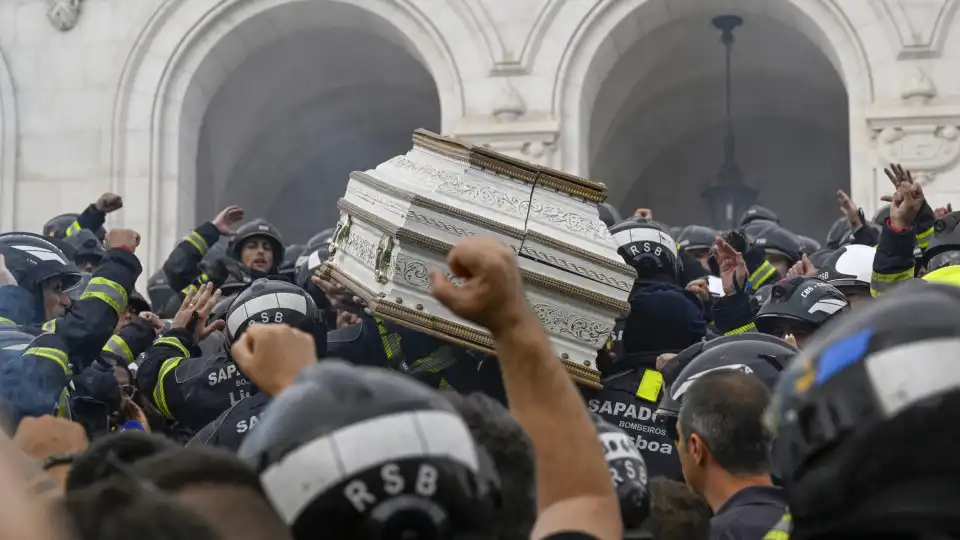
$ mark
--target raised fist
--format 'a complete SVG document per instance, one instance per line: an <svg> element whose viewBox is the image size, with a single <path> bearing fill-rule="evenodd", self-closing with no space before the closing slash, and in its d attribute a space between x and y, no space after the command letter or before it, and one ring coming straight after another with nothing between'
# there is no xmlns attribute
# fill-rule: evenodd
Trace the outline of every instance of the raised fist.
<svg viewBox="0 0 960 540"><path fill-rule="evenodd" d="M95 208L99 211L105 213L110 213L120 209L124 205L121 196L114 193L107 192L101 195L95 203Z"/></svg>
<svg viewBox="0 0 960 540"><path fill-rule="evenodd" d="M106 245L107 249L126 247L133 252L140 242L140 234L131 229L111 229L106 236Z"/></svg>

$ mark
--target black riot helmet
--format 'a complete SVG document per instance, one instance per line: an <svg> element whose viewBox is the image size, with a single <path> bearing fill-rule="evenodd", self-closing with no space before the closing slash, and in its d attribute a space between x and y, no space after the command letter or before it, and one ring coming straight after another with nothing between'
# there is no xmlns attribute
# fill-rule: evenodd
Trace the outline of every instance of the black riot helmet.
<svg viewBox="0 0 960 540"><path fill-rule="evenodd" d="M284 245L279 231L271 224L265 220L261 219L257 219L238 228L236 234L231 240L228 249L229 254L237 261L242 261L242 252L245 242L250 239L258 236L267 238L273 249L274 272L284 260Z"/></svg>
<svg viewBox="0 0 960 540"><path fill-rule="evenodd" d="M468 427L443 395L407 376L380 368L360 367L334 360L326 360L301 372L296 383L274 398L267 413L244 441L237 455L256 468L266 494L297 540L372 540L413 538L431 540L455 539L470 536L483 537L499 492L499 479L488 454L474 442Z"/></svg>
<svg viewBox="0 0 960 540"><path fill-rule="evenodd" d="M759 331L772 335L781 336L787 333L793 334L798 338L812 334L837 314L848 309L849 305L847 300L839 290L819 279L799 276L786 279L774 285L771 290L771 297L760 309L755 319L756 326Z"/></svg>
<svg viewBox="0 0 960 540"><path fill-rule="evenodd" d="M597 414L591 414L599 436L606 460L620 504L621 516L625 530L639 528L648 517L650 503L647 467L634 439L621 429L609 423Z"/></svg>
<svg viewBox="0 0 960 540"><path fill-rule="evenodd" d="M812 265L816 268L821 268L829 257L833 254L835 250L830 248L822 248L808 255L808 259Z"/></svg>
<svg viewBox="0 0 960 540"><path fill-rule="evenodd" d="M0 233L0 252L5 258L5 265L16 280L18 285L39 294L42 281L54 278L60 278L64 292L80 284L82 277L80 270L73 265L59 247L49 239L37 234L24 232Z"/></svg>
<svg viewBox="0 0 960 540"><path fill-rule="evenodd" d="M762 231L756 238L753 243L754 246L763 249L766 254L784 258L792 265L801 259L801 245L800 241L796 235L783 227L775 226L771 226Z"/></svg>
<svg viewBox="0 0 960 540"><path fill-rule="evenodd" d="M826 239L826 247L830 249L837 249L845 238L851 232L851 228L849 222L846 217L841 217L836 220L829 230Z"/></svg>
<svg viewBox="0 0 960 540"><path fill-rule="evenodd" d="M751 303L755 311L759 309L770 300L774 283L765 284L755 291L751 297Z"/></svg>
<svg viewBox="0 0 960 540"><path fill-rule="evenodd" d="M802 235L795 235L799 241L801 248L801 252L804 254L810 255L822 248L821 244L813 238Z"/></svg>
<svg viewBox="0 0 960 540"><path fill-rule="evenodd" d="M631 218L614 225L609 230L623 260L637 271L639 282L665 277L675 283L678 279L682 268L677 248L676 242L664 226L652 221L640 218Z"/></svg>
<svg viewBox="0 0 960 540"><path fill-rule="evenodd" d="M760 205L753 205L747 209L741 217L740 226L743 227L752 222L757 221L765 221L779 224L781 219L771 210Z"/></svg>
<svg viewBox="0 0 960 540"><path fill-rule="evenodd" d="M147 281L147 294L150 299L150 303L159 311L165 308L169 303L177 294L170 286L164 271L161 269L155 272Z"/></svg>
<svg viewBox="0 0 960 540"><path fill-rule="evenodd" d="M936 221L934 225L934 234L922 255L922 265L929 272L948 266L960 265L960 216L960 212L951 212Z"/></svg>
<svg viewBox="0 0 960 540"><path fill-rule="evenodd" d="M604 202L597 204L599 218L608 228L622 221L622 218L618 210L609 203Z"/></svg>
<svg viewBox="0 0 960 540"><path fill-rule="evenodd" d="M677 239L679 249L686 252L702 250L709 250L714 244L719 234L719 232L709 227L697 225L686 226Z"/></svg>
<svg viewBox="0 0 960 540"><path fill-rule="evenodd" d="M231 343L235 343L250 324L284 324L311 334L315 339L319 358L326 354L326 328L322 311L318 309L312 297L301 288L289 282L263 278L255 281L238 294L225 313L227 335Z"/></svg>
<svg viewBox="0 0 960 540"><path fill-rule="evenodd" d="M774 436L771 454L774 467L789 493L793 527L790 540L833 538L956 538L960 532L960 471L955 464L960 442L955 434L960 415L960 374L955 367L960 351L960 289L954 286L929 284L918 280L903 284L816 336L792 361L779 380L763 420Z"/></svg>
<svg viewBox="0 0 960 540"><path fill-rule="evenodd" d="M873 217L872 222L882 227L886 224L887 219L889 219L890 215L890 204L881 207L877 211Z"/></svg>
<svg viewBox="0 0 960 540"><path fill-rule="evenodd" d="M322 231L310 238L306 245L306 254L322 248L327 249L333 237L334 231L333 227Z"/></svg>
<svg viewBox="0 0 960 540"><path fill-rule="evenodd" d="M741 333L721 337L716 339L695 344L681 352L672 360L669 372L664 378L668 388L660 402L656 415L659 421L664 424L671 436L677 439L676 424L681 408L683 396L692 383L706 373L721 370L737 370L757 377L767 388L772 389L777 379L798 349L779 338L770 335L758 333Z"/></svg>
<svg viewBox="0 0 960 540"><path fill-rule="evenodd" d="M754 220L744 226L740 229L749 242L753 242L758 236L769 228L778 226L776 223L765 220Z"/></svg>
<svg viewBox="0 0 960 540"><path fill-rule="evenodd" d="M42 231L45 237L64 238L77 232L71 229L71 225L79 218L79 214L73 213L67 213L52 218L44 224ZM93 231L96 237L101 241L105 240L106 230L101 226L97 231Z"/></svg>
<svg viewBox="0 0 960 540"><path fill-rule="evenodd" d="M300 244L292 244L294 245L286 246L284 253L284 257L279 269L279 273L284 276L293 283L296 274L296 267L297 263L304 254L307 246Z"/></svg>
<svg viewBox="0 0 960 540"><path fill-rule="evenodd" d="M98 239L94 233L86 229L83 229L64 239L63 242L73 248L73 259L76 264L81 265L86 262L89 262L95 266L99 266L106 252L100 239Z"/></svg>

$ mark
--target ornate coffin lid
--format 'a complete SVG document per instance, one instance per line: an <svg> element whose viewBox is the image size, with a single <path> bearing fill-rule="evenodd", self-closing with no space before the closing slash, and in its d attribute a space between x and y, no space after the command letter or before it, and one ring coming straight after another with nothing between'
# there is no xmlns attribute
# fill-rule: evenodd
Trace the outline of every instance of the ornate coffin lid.
<svg viewBox="0 0 960 540"><path fill-rule="evenodd" d="M481 146L466 144L454 138L443 136L424 129L416 129L413 136L414 146L478 167L489 170L532 184L549 188L597 203L603 202L607 194L606 186L600 182L596 182L544 166L537 165L490 150Z"/></svg>
<svg viewBox="0 0 960 540"><path fill-rule="evenodd" d="M407 241L423 249L434 252L443 257L454 247L450 244L424 235L404 227L400 227L372 213L367 211L344 199L339 199L338 208L341 212L358 218L380 231L401 241ZM625 314L629 312L629 303L618 298L575 287L566 282L521 269L521 274L525 282L537 285L549 291L555 292L567 297Z"/></svg>

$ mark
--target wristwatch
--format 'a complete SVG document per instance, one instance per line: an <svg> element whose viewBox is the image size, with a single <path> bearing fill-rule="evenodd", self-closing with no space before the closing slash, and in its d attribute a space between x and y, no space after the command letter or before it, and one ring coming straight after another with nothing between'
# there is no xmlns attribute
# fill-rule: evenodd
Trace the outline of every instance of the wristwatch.
<svg viewBox="0 0 960 540"><path fill-rule="evenodd" d="M51 455L45 458L42 464L42 469L46 471L54 467L66 464L72 464L76 458L76 454L72 453L60 453Z"/></svg>

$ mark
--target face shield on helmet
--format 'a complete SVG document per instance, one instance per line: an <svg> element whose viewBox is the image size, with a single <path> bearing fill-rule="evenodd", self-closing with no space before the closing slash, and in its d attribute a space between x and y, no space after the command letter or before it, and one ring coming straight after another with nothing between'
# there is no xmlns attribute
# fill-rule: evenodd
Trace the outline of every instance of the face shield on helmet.
<svg viewBox="0 0 960 540"><path fill-rule="evenodd" d="M678 253L676 242L663 227L654 222L643 219L636 218L626 220L610 228L610 232L618 248L618 252L626 263L637 271L639 281L666 279L674 282L678 280L682 267Z"/></svg>

